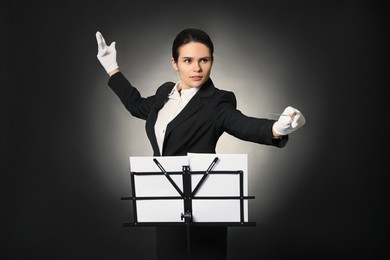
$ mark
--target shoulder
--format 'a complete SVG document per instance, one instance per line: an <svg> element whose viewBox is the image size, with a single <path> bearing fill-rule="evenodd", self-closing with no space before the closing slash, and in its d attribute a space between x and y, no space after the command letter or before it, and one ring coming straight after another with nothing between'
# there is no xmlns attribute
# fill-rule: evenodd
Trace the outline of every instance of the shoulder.
<svg viewBox="0 0 390 260"><path fill-rule="evenodd" d="M208 100L218 106L222 105L226 105L234 107L236 107L237 104L235 95L232 91L224 90L218 88L214 86L213 81L212 83L211 79L200 89L204 88L203 91L198 91L203 93L199 96L205 99L205 103L207 99Z"/></svg>
<svg viewBox="0 0 390 260"><path fill-rule="evenodd" d="M171 92L172 88L176 85L175 84L174 82L167 82L163 83L160 87L159 86L156 92L156 95L167 95Z"/></svg>
<svg viewBox="0 0 390 260"><path fill-rule="evenodd" d="M215 89L215 94L221 96L228 96L235 97L235 96L234 92L228 90L224 90L216 88Z"/></svg>
<svg viewBox="0 0 390 260"><path fill-rule="evenodd" d="M216 87L210 77L209 80L201 87L200 96L204 97L221 98L231 98L235 99L235 95L232 91L224 90L220 89Z"/></svg>
<svg viewBox="0 0 390 260"><path fill-rule="evenodd" d="M228 102L236 104L236 97L234 93L234 92L226 90L222 90L217 88L215 88L214 96L218 99L224 102Z"/></svg>

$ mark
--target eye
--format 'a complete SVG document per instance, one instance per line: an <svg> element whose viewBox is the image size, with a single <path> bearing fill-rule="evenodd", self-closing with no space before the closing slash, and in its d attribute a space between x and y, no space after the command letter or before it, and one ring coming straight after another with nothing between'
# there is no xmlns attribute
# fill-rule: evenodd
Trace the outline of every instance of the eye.
<svg viewBox="0 0 390 260"><path fill-rule="evenodd" d="M209 59L208 58L205 58L201 59L202 64L203 63L205 63L209 62Z"/></svg>
<svg viewBox="0 0 390 260"><path fill-rule="evenodd" d="M191 63L192 59L188 58L186 58L182 61L185 63Z"/></svg>

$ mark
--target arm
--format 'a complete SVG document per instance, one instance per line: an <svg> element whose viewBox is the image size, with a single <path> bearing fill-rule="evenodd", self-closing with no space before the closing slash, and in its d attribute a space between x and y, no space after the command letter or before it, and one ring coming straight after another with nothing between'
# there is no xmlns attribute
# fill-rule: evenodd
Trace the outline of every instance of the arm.
<svg viewBox="0 0 390 260"><path fill-rule="evenodd" d="M223 132L224 131L240 139L261 144L272 145L278 147L284 147L288 141L288 135L295 131L305 124L305 119L302 113L298 110L290 106L285 109L277 121L272 119L248 117L236 109L236 99L234 93L230 92L226 92L222 97L220 102L218 111L221 111L218 116L221 120Z"/></svg>
<svg viewBox="0 0 390 260"><path fill-rule="evenodd" d="M273 139L274 135L272 130L275 120L251 117L245 115L236 108L236 99L234 93L230 92L223 92L222 96L219 97L219 101L217 105L217 112L216 119L217 123L222 130L242 140L253 142L261 144L270 145L281 147L285 146L289 136L282 137L281 139Z"/></svg>
<svg viewBox="0 0 390 260"><path fill-rule="evenodd" d="M142 98L138 90L134 87L129 82L120 71L116 60L117 56L116 48L115 47L116 43L112 41L111 45L107 46L105 40L100 32L96 32L96 36L98 47L98 52L97 57L101 64L103 66L110 78L108 84L115 93L119 98L128 111L134 116L138 118L145 119L148 115L152 106L154 101L154 97Z"/></svg>
<svg viewBox="0 0 390 260"><path fill-rule="evenodd" d="M110 87L119 98L128 111L135 117L145 120L148 116L150 112L155 101L155 96L151 96L146 98L142 97L138 90L133 86L131 84L120 71L115 72L109 79L108 84Z"/></svg>

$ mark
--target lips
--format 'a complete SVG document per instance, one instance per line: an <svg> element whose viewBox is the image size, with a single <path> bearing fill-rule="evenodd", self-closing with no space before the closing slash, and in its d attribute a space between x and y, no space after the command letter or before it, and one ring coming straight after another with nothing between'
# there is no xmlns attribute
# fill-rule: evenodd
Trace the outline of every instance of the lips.
<svg viewBox="0 0 390 260"><path fill-rule="evenodd" d="M202 80L203 77L201 76L192 76L191 79L197 81Z"/></svg>

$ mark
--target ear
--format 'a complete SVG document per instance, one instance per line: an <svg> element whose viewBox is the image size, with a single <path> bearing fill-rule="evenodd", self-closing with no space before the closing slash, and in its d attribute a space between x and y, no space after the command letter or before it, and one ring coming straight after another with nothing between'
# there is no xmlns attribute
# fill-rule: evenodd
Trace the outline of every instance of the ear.
<svg viewBox="0 0 390 260"><path fill-rule="evenodd" d="M178 71L178 67L177 64L173 58L171 60L173 68L177 71Z"/></svg>

